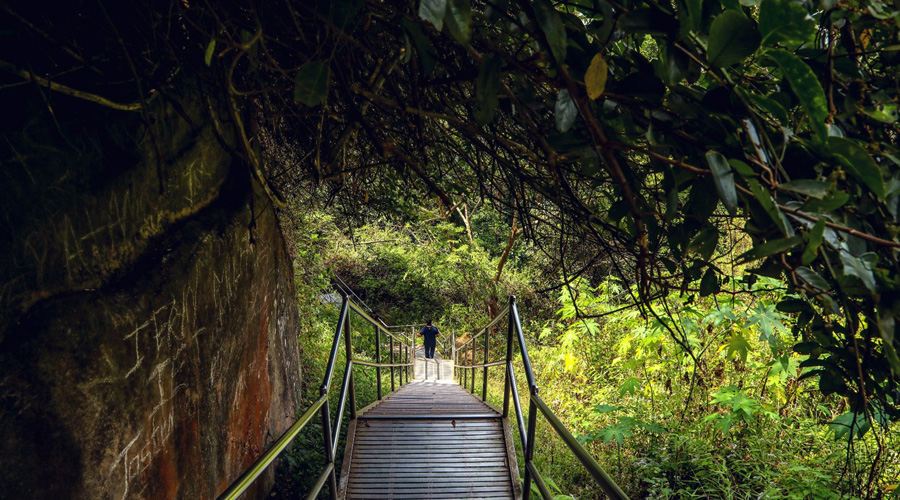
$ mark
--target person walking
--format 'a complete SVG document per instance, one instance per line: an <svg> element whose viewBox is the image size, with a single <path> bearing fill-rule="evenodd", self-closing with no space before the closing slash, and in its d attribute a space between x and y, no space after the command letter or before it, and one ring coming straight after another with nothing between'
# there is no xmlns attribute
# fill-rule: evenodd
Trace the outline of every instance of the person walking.
<svg viewBox="0 0 900 500"><path fill-rule="evenodd" d="M424 338L425 358L428 359L433 359L436 345L436 337L440 335L438 329L432 325L431 318L426 319L426 326L422 328L417 335Z"/></svg>

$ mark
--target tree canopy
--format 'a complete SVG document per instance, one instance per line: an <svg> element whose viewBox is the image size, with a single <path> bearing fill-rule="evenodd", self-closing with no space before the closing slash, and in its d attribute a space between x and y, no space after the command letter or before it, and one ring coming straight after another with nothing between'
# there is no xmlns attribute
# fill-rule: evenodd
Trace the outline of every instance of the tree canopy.
<svg viewBox="0 0 900 500"><path fill-rule="evenodd" d="M151 140L156 140L153 99L169 99L174 88L191 88L195 99L207 101L224 143L242 156L279 206L285 193L309 197L309 185L323 186L361 206L398 211L434 195L450 214L466 201L482 200L521 223L527 237L555 260L559 286L595 269L616 274L633 287L632 301L649 316L659 313L646 305L655 297L680 289L685 297L748 290L758 276L779 278L792 294L776 306L781 312L798 316L795 351L805 355L822 392L846 397L852 411L874 423L900 419L900 338L896 333L900 314L898 98L898 6L881 0L672 0L474 1L470 0L247 2L105 2L67 6L48 14L38 6L6 4L3 36L26 49L3 56L4 84L28 82L143 117ZM735 245L750 248L738 257L748 269L743 276L730 276L724 265Z"/></svg>

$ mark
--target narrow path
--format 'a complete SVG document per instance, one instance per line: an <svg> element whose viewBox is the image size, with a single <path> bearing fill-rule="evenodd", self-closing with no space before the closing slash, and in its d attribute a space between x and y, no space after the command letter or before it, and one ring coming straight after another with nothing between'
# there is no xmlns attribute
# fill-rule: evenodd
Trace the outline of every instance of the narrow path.
<svg viewBox="0 0 900 500"><path fill-rule="evenodd" d="M414 380L419 381L433 381L449 383L455 383L453 379L453 364L452 360L444 359L440 351L436 351L434 359L424 359L424 347L418 345L415 350Z"/></svg>
<svg viewBox="0 0 900 500"><path fill-rule="evenodd" d="M518 474L512 475L510 452L500 414L456 384L426 381L416 381L406 385L360 415L348 441L341 489L347 499L451 499L455 498L510 499L514 496L512 485Z"/></svg>

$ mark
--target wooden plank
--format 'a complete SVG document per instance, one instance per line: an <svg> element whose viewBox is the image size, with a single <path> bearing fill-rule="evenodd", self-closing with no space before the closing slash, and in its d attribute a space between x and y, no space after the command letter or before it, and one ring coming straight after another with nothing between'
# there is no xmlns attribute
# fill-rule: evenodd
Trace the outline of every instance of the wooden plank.
<svg viewBox="0 0 900 500"><path fill-rule="evenodd" d="M346 499L455 499L459 498L512 499L514 494L504 432L499 413L457 385L414 381L359 414L353 434L353 450L346 470L348 477L341 480ZM440 418L448 415L471 415L471 418ZM415 419L389 418L393 416L416 415ZM380 417L367 419L367 415Z"/></svg>

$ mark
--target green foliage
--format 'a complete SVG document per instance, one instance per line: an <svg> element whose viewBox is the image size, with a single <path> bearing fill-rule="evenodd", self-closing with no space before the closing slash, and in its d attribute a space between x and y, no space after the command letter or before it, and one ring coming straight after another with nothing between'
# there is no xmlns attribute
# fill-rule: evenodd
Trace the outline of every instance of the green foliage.
<svg viewBox="0 0 900 500"><path fill-rule="evenodd" d="M815 354L807 348L796 350L791 345L792 330L797 328L797 317L813 313L809 304L786 292L778 280L764 278L752 284L734 283L726 292L686 303L677 296L658 299L651 307L663 313L646 318L633 309L620 307L629 292L614 279L592 286L578 279L559 295L558 318L540 328L541 343L531 349L542 394L608 470L633 498L758 498L836 499L866 496L867 478L856 476L851 480L840 471L850 463L853 469L868 467L870 455L846 444L848 439L871 446L882 440L886 447L897 447L896 431L881 410L868 415L842 411L845 402L835 397L823 399L808 374L812 373ZM888 488L898 466L880 462L874 482ZM559 477L576 474L577 464L561 464L541 471ZM568 482L560 487L577 495L586 493L581 484Z"/></svg>
<svg viewBox="0 0 900 500"><path fill-rule="evenodd" d="M326 98L330 81L330 69L326 61L311 61L298 68L294 83L294 101L309 106L315 106L322 103Z"/></svg>

